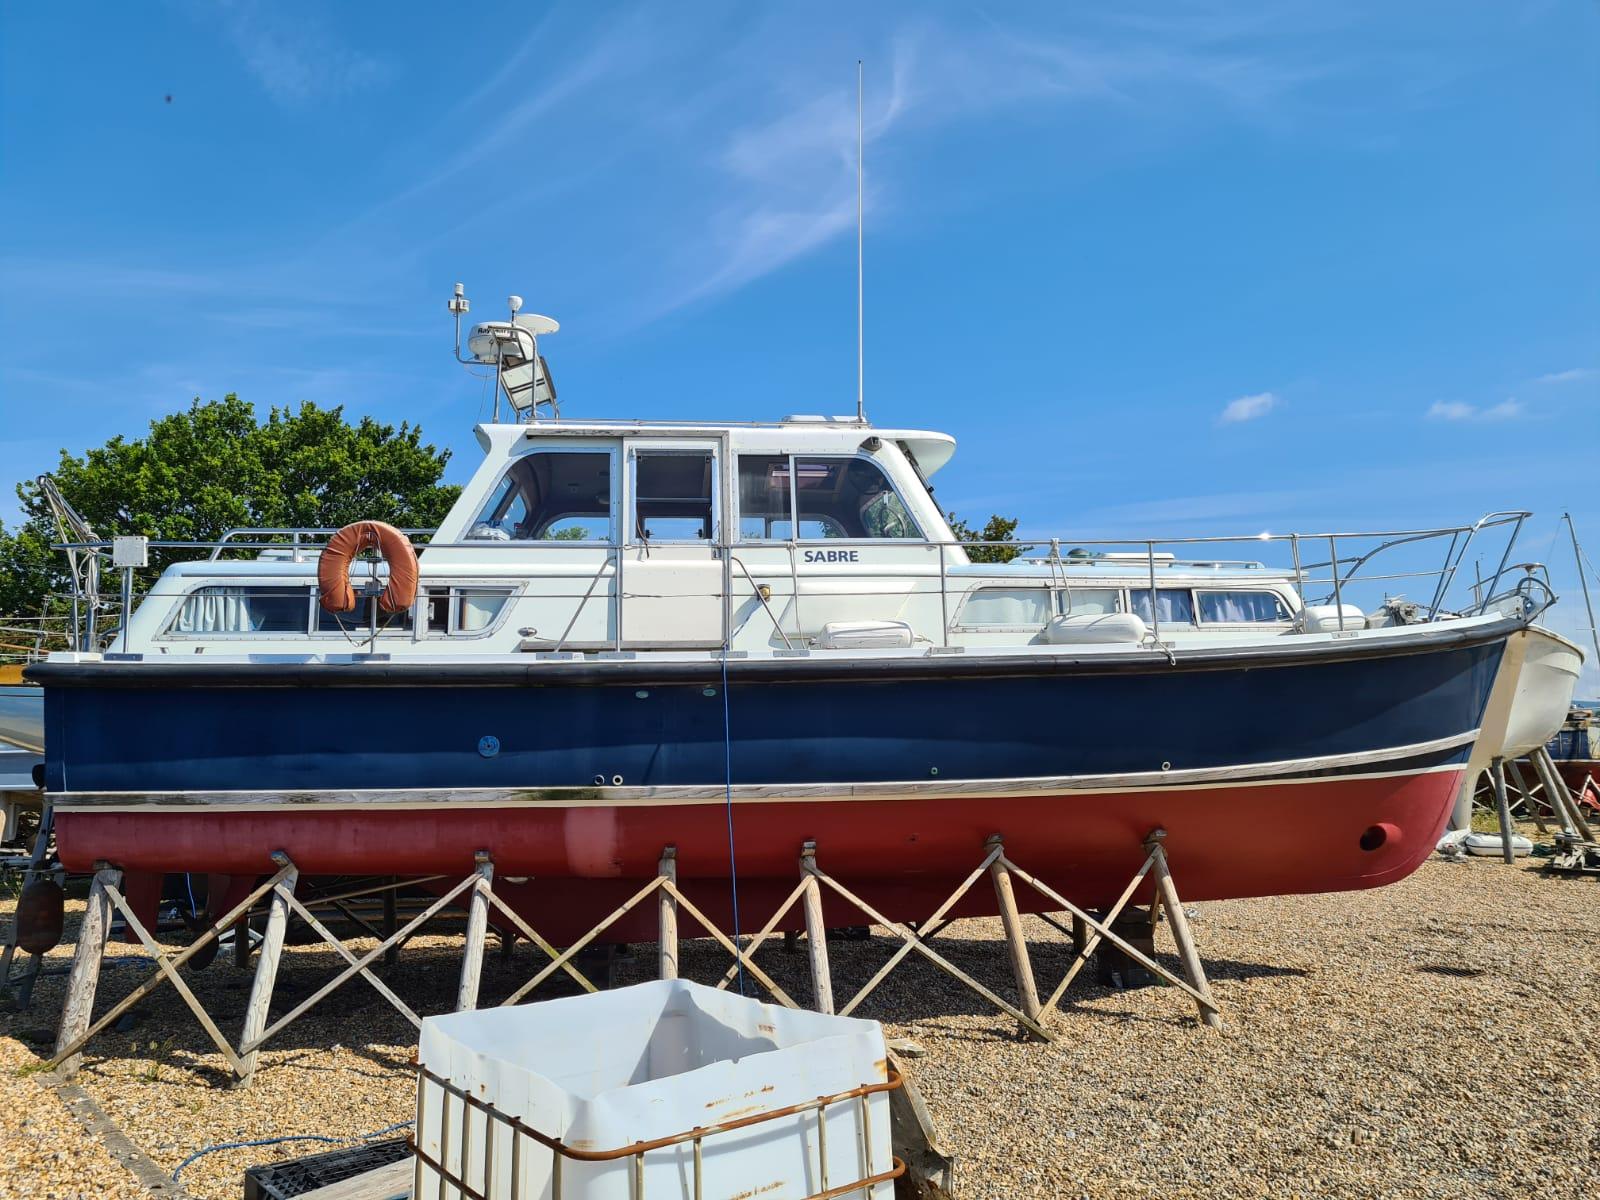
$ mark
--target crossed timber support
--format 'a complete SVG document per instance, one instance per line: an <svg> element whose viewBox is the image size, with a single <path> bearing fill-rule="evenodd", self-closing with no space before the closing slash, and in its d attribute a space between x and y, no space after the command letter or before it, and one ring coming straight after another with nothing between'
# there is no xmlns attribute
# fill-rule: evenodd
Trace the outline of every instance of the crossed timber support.
<svg viewBox="0 0 1600 1200"><path fill-rule="evenodd" d="M493 891L494 865L487 851L476 854L475 869L400 927L388 914L380 932L360 921L376 942L358 957L296 896L299 870L284 852L273 854L275 872L185 948L170 955L140 922L121 891L121 871L98 863L70 974L52 1066L69 1078L78 1070L84 1045L165 982L171 982L243 1086L251 1083L262 1046L344 984L360 975L415 1027L422 1020L371 968L380 958L391 962L397 949L449 904L466 904L468 921L455 1009L476 1008L490 911L545 954L549 961L502 1003L515 1005L556 972L564 972L587 992L599 990L573 963L578 954L635 907L655 897L659 927L659 975L675 979L679 961L678 926L680 912L699 924L734 960L716 986L724 989L745 970L785 1007L801 1008L753 959L798 903L806 925L813 1008L832 1014L835 1004L822 902L823 888L833 892L902 942L885 964L837 1011L846 1016L856 1010L913 951L1014 1019L1029 1036L1048 1041L1054 1037L1042 1022L1102 942L1108 940L1151 972L1189 994L1206 1026L1220 1026L1220 1010L1212 998L1163 849L1164 831L1156 830L1145 840L1146 857L1111 910L1097 919L1009 859L1000 836L989 838L981 861L920 926L894 921L818 866L816 844L804 843L798 862L799 881L759 931L744 940L721 931L678 887L675 848L666 847L654 877L565 950L559 950ZM230 926L245 940L247 914L265 898L267 911L256 970L237 1046L229 1041L178 971ZM1019 1002L1015 1005L950 961L930 944L954 907L987 873L994 889ZM274 1022L269 1013L290 917L303 921L345 961L344 969ZM1057 987L1041 1002L1016 897L1019 882L1073 918L1075 956ZM113 911L118 911L155 961L156 970L97 1020L93 1019L93 1004ZM1157 902L1166 910L1183 972L1182 979L1120 937L1111 927L1148 875L1154 875Z"/></svg>
<svg viewBox="0 0 1600 1200"><path fill-rule="evenodd" d="M412 919L395 929L385 920L385 935L367 952L357 957L296 895L299 871L284 852L273 854L276 872L177 954L169 954L143 926L120 891L121 871L99 863L93 882L68 981L66 998L51 1066L68 1078L77 1073L84 1045L166 981L172 984L219 1050L242 1087L251 1083L262 1045L354 977L361 976L415 1027L422 1019L370 968L381 957L392 960L393 953L429 920L468 892L468 933L457 1007L475 1007L489 905L493 904L527 938L554 959L559 953L491 892L493 868L487 854L479 853L475 871L444 892ZM256 970L238 1044L232 1045L178 972L181 967L225 931L239 922L235 935L241 942L249 936L242 921L263 897L269 901ZM287 1013L269 1023L269 1013L290 916L300 918L345 960L345 968ZM91 1019L100 968L113 910L118 911L155 961L157 970L97 1020ZM565 968L588 991L596 988L572 967Z"/></svg>
<svg viewBox="0 0 1600 1200"><path fill-rule="evenodd" d="M815 845L807 843L801 859L802 883L815 906L806 908L814 991L819 1011L834 1011L825 940L821 935L820 900L815 899L817 884L825 885L903 942L890 958L839 1011L843 1016L855 1011L913 950L1015 1020L1029 1037L1049 1041L1054 1035L1042 1024L1045 1014L1058 1005L1070 984L1103 941L1110 941L1138 963L1194 998L1201 1021L1208 1027L1220 1027L1220 1010L1212 997L1164 852L1165 831L1156 830L1145 840L1146 858L1112 908L1100 919L1089 914L1010 860L998 834L987 841L985 856L948 898L918 927L891 920L816 865ZM1020 1005L1012 1004L948 960L928 943L945 926L947 914L987 872L994 889ZM1067 972L1047 1000L1041 1002L1016 899L1014 879L1049 900L1056 911L1071 913L1074 928L1086 931ZM1154 872L1158 902L1165 906L1185 978L1181 978L1127 942L1110 928L1147 876ZM766 929L750 945L752 953L766 935ZM782 908L768 928L784 913Z"/></svg>

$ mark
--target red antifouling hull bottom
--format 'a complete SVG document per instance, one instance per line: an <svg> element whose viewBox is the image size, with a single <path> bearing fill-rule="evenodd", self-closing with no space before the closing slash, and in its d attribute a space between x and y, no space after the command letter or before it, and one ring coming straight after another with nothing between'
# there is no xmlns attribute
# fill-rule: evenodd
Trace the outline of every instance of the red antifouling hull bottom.
<svg viewBox="0 0 1600 1200"><path fill-rule="evenodd" d="M982 858L986 838L1000 834L1013 861L1086 909L1112 904L1144 858L1143 839L1162 828L1174 876L1185 901L1379 887L1407 876L1429 855L1444 826L1464 771L1454 767L1419 773L1042 796L736 803L730 848L729 810L717 804L592 807L474 807L464 802L414 809L277 805L256 810L59 811L56 834L63 863L80 872L102 859L131 872L183 872L252 877L272 871L271 853L285 850L304 876L361 874L466 876L481 849L494 857L498 892L546 936L558 942L578 937L655 874L664 847L675 846L680 884L710 918L731 927L730 863L736 863L742 923L759 926L794 885L802 843L815 841L818 865L895 920L925 919ZM618 941L653 938L653 908L647 906L611 930ZM994 892L986 885L972 888L958 913L981 916L994 912ZM830 924L865 923L850 905L830 893L825 900ZM1026 908L1050 907L1021 885L1017 897Z"/></svg>

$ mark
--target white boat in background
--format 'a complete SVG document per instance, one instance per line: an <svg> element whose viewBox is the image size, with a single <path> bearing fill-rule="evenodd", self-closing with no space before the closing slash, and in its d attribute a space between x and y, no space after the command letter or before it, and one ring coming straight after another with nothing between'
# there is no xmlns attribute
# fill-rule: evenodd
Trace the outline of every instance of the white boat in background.
<svg viewBox="0 0 1600 1200"><path fill-rule="evenodd" d="M1451 828L1459 830L1470 829L1474 795L1481 776L1496 759L1512 762L1544 747L1560 731L1570 709L1584 658L1582 648L1544 627L1530 624L1507 640L1506 666L1492 691L1484 716L1483 728L1452 813Z"/></svg>
<svg viewBox="0 0 1600 1200"><path fill-rule="evenodd" d="M43 692L36 686L27 684L12 686L0 685L0 744L19 751L42 754L44 741Z"/></svg>
<svg viewBox="0 0 1600 1200"><path fill-rule="evenodd" d="M11 845L18 834L18 821L22 813L40 809L42 795L36 775L43 764L43 691L34 685L0 686L0 845Z"/></svg>

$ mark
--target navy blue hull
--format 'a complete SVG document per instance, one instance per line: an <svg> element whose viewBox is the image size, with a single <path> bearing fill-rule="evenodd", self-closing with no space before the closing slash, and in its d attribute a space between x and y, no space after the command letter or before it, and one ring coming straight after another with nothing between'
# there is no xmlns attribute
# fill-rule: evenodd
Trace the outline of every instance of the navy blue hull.
<svg viewBox="0 0 1600 1200"><path fill-rule="evenodd" d="M1512 625L1481 625L1386 638L1182 652L1174 663L1157 654L760 659L721 661L507 661L460 665L149 663L50 664L36 673L47 692L48 789L55 794L57 846L71 870L109 861L131 872L206 871L248 886L282 850L306 874L461 875L488 852L509 900L549 937L575 937L655 872L665 846L713 920L728 921L733 858L746 902L773 905L792 888L800 846L811 841L831 874L864 889L894 919L923 919L972 868L991 834L1080 905L1106 906L1121 893L1152 829L1163 829L1187 899L1369 888L1406 876L1430 853L1463 779ZM607 936L650 937L649 914L640 908ZM986 889L975 889L959 912L984 912ZM830 921L853 924L860 914L830 911Z"/></svg>
<svg viewBox="0 0 1600 1200"><path fill-rule="evenodd" d="M752 676L735 660L725 696L720 665L712 661L689 678L625 677L631 664L617 663L614 676L572 682L431 684L421 674L390 671L379 686L275 686L170 684L152 669L139 687L94 684L92 674L57 683L46 670L47 789L58 793L365 789L583 787L620 781L628 786L721 785L730 769L734 785L1005 779L1187 770L1369 753L1449 738L1478 728L1502 653L1499 639L1403 654L1250 666L1161 662L1136 673L948 674L916 669L898 677L826 678ZM137 664L99 666L107 682ZM1462 743L1446 761L1464 761L1471 747Z"/></svg>

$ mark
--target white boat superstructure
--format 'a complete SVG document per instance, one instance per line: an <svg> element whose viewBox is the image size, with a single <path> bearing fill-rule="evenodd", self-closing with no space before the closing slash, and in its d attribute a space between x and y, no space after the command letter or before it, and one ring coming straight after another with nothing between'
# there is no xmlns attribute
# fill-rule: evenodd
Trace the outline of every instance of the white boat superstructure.
<svg viewBox="0 0 1600 1200"><path fill-rule="evenodd" d="M1171 640L1295 630L1307 618L1293 574L1252 561L1196 561L1172 556L1038 545L1013 562L973 562L925 482L955 451L952 437L927 431L885 430L832 419L792 418L769 425L554 423L479 426L485 459L440 527L419 548L419 590L412 610L392 615L329 613L316 605L316 532L305 531L290 545L261 544L278 531L237 531L206 560L171 565L139 605L115 651L148 654L381 652L392 654L585 652L720 648L753 651L880 645L993 646L1080 640ZM387 568L376 562L355 565L357 581L382 580ZM1350 628L1366 628L1365 616L1346 605ZM230 548L256 555L244 561L221 557Z"/></svg>
<svg viewBox="0 0 1600 1200"><path fill-rule="evenodd" d="M329 612L318 603L317 558L330 530L235 530L210 547L209 558L171 565L126 618L112 652L155 656L522 655L562 656L723 650L752 654L923 647L953 652L1036 645L1121 643L1168 648L1301 633L1356 637L1369 628L1448 618L1442 602L1475 537L1487 530L1510 531L1497 574L1480 584L1470 610L1529 613L1550 599L1538 567L1513 581L1507 556L1526 513L1498 513L1459 529L1114 542L1048 537L979 545L956 536L929 483L956 451L953 437L930 430L874 427L862 417L794 416L770 423L573 420L562 418L539 340L560 328L551 318L522 313L514 296L509 320L479 323L462 339L459 320L469 307L459 286L449 308L457 320L457 358L496 369L495 420L475 430L484 458L439 528L417 534L419 587L407 611L383 614L377 601L388 567L377 561L354 562L350 577L368 596L355 612ZM1378 551L1406 551L1447 538L1444 565L1363 575ZM1393 596L1386 584L1425 579L1424 603ZM518 420L499 421L502 396Z"/></svg>

